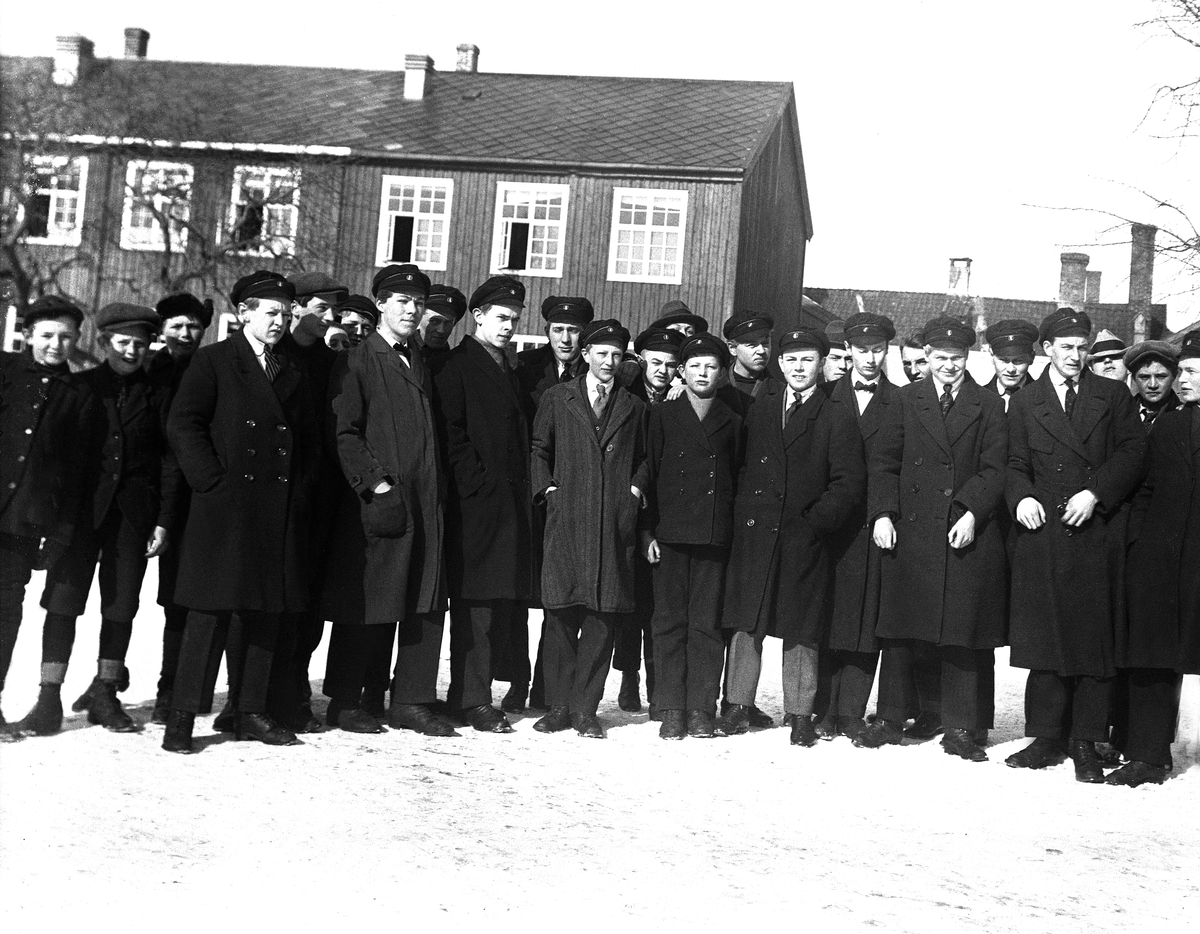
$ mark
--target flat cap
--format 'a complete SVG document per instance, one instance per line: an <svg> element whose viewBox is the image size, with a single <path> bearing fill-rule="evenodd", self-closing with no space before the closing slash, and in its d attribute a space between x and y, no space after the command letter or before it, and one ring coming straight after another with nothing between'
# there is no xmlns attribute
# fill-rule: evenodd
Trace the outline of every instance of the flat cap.
<svg viewBox="0 0 1200 934"><path fill-rule="evenodd" d="M1150 340L1136 343L1124 353L1124 362L1130 373L1134 373L1141 364L1157 359L1173 370L1177 368L1180 350L1168 341Z"/></svg>
<svg viewBox="0 0 1200 934"><path fill-rule="evenodd" d="M349 288L339 283L327 274L320 272L302 272L288 278L295 290L295 298L299 299L311 296L326 296L335 301L346 297L349 293Z"/></svg>
<svg viewBox="0 0 1200 934"><path fill-rule="evenodd" d="M660 317L652 323L657 326L668 327L675 325L691 325L696 331L707 332L709 328L707 320L700 316L693 313L683 301L677 299L665 302L660 311Z"/></svg>
<svg viewBox="0 0 1200 934"><path fill-rule="evenodd" d="M1033 347L1039 336L1038 328L1031 323L1020 319L1004 319L986 328L985 337L994 356L1002 356L1006 354L1033 355Z"/></svg>
<svg viewBox="0 0 1200 934"><path fill-rule="evenodd" d="M136 325L143 325L153 334L157 333L161 325L161 319L155 310L147 306L122 302L113 302L102 307L96 314L94 320L98 332L123 326Z"/></svg>
<svg viewBox="0 0 1200 934"><path fill-rule="evenodd" d="M581 328L594 319L594 309L592 304L587 298L579 297L563 297L550 295L541 304L541 314L547 323L563 323L575 325Z"/></svg>
<svg viewBox="0 0 1200 934"><path fill-rule="evenodd" d="M630 338L629 332L617 319L600 319L588 323L582 330L580 340L581 348L596 343L607 343L614 344L623 349L628 345Z"/></svg>
<svg viewBox="0 0 1200 934"><path fill-rule="evenodd" d="M1058 337L1075 336L1090 337L1092 326L1089 316L1084 312L1068 307L1062 307L1047 315L1043 320L1039 329L1039 343L1051 341Z"/></svg>
<svg viewBox="0 0 1200 934"><path fill-rule="evenodd" d="M680 362L683 363L692 357L710 355L716 357L722 367L728 367L731 361L731 354L726 343L710 333L700 332L685 340L680 355Z"/></svg>
<svg viewBox="0 0 1200 934"><path fill-rule="evenodd" d="M889 341L893 339L896 333L894 325L889 317L866 312L859 312L845 320L843 328L847 342L852 344L856 341L867 342Z"/></svg>
<svg viewBox="0 0 1200 934"><path fill-rule="evenodd" d="M60 296L54 295L47 295L39 298L29 305L22 319L22 326L26 328L30 327L37 321L62 317L67 317L73 320L77 328L81 327L84 320L84 313L80 308L70 301Z"/></svg>
<svg viewBox="0 0 1200 934"><path fill-rule="evenodd" d="M1124 356L1128 346L1112 332L1103 328L1097 335L1095 340L1089 349L1088 355L1090 360L1100 360Z"/></svg>
<svg viewBox="0 0 1200 934"><path fill-rule="evenodd" d="M251 298L271 300L289 303L294 300L295 293L292 284L281 274L265 270L258 270L237 280L230 293L230 301L236 306Z"/></svg>
<svg viewBox="0 0 1200 934"><path fill-rule="evenodd" d="M727 340L739 341L744 340L747 335L759 331L770 331L775 326L772 316L747 310L742 310L731 315L724 323L722 333Z"/></svg>
<svg viewBox="0 0 1200 934"><path fill-rule="evenodd" d="M1200 331L1191 331L1184 335L1179 352L1179 360L1181 360L1200 357Z"/></svg>
<svg viewBox="0 0 1200 934"><path fill-rule="evenodd" d="M395 293L404 292L427 296L431 285L429 277L414 264L405 263L403 264L388 264L377 271L372 279L371 294L376 297L383 290Z"/></svg>
<svg viewBox="0 0 1200 934"><path fill-rule="evenodd" d="M343 316L348 313L354 313L369 318L373 323L378 321L378 310L374 302L366 296L358 294L351 294L339 307L339 314Z"/></svg>
<svg viewBox="0 0 1200 934"><path fill-rule="evenodd" d="M155 309L162 323L176 317L185 316L194 318L206 329L211 323L213 315L213 308L211 302L202 302L195 296L185 291L166 296L158 302Z"/></svg>
<svg viewBox="0 0 1200 934"><path fill-rule="evenodd" d="M685 340L682 334L675 330L652 325L639 334L634 342L634 351L639 354L645 351L658 351L679 354Z"/></svg>
<svg viewBox="0 0 1200 934"><path fill-rule="evenodd" d="M517 278L510 276L501 275L490 277L472 293L468 305L470 309L480 308L487 304L501 304L517 308L524 308L525 297L526 293L525 287Z"/></svg>
<svg viewBox="0 0 1200 934"><path fill-rule="evenodd" d="M454 287L442 284L434 284L430 287L426 302L426 311L434 311L448 318L453 318L457 323L464 315L467 308L467 300L461 291Z"/></svg>
<svg viewBox="0 0 1200 934"><path fill-rule="evenodd" d="M809 328L799 328L784 333L779 338L779 351L781 355L790 351L808 349L817 349L822 357L826 356L830 349L830 341L824 332Z"/></svg>
<svg viewBox="0 0 1200 934"><path fill-rule="evenodd" d="M845 322L840 319L834 319L827 323L824 332L826 337L829 342L831 347L835 345L844 348L846 343L846 336L844 328Z"/></svg>
<svg viewBox="0 0 1200 934"><path fill-rule="evenodd" d="M940 316L928 321L921 333L922 344L934 347L951 347L965 351L977 341L974 329L961 319L949 316Z"/></svg>

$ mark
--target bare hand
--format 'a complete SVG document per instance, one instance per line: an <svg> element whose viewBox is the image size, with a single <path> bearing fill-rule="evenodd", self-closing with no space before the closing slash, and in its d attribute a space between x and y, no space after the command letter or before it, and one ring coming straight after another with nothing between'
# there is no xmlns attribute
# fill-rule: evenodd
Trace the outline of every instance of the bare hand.
<svg viewBox="0 0 1200 934"><path fill-rule="evenodd" d="M873 528L873 540L878 547L885 550L891 550L895 547L897 536L894 524L889 516L880 516L875 522Z"/></svg>
<svg viewBox="0 0 1200 934"><path fill-rule="evenodd" d="M646 507L646 501L640 490L635 486L631 486L631 494L639 500L641 509Z"/></svg>
<svg viewBox="0 0 1200 934"><path fill-rule="evenodd" d="M686 390L686 385L682 383L674 383L667 391L665 397L665 401L672 401L683 395Z"/></svg>
<svg viewBox="0 0 1200 934"><path fill-rule="evenodd" d="M168 533L166 528L157 525L147 543L146 558L152 558L160 555L168 548Z"/></svg>
<svg viewBox="0 0 1200 934"><path fill-rule="evenodd" d="M555 492L558 488L555 484L546 488L543 495L544 497L548 497L550 493Z"/></svg>
<svg viewBox="0 0 1200 934"><path fill-rule="evenodd" d="M1026 497L1019 502L1016 509L1016 519L1029 530L1034 531L1042 527L1045 522L1045 512L1040 502L1032 497Z"/></svg>
<svg viewBox="0 0 1200 934"><path fill-rule="evenodd" d="M656 539L647 532L643 537L643 553L650 564L658 564L661 559L661 551Z"/></svg>
<svg viewBox="0 0 1200 934"><path fill-rule="evenodd" d="M948 540L951 547L957 549L965 548L973 542L975 535L975 518L972 512L967 511L955 524L949 532Z"/></svg>
<svg viewBox="0 0 1200 934"><path fill-rule="evenodd" d="M376 495L381 495L393 489L393 485L385 480L381 480L373 489L373 493Z"/></svg>
<svg viewBox="0 0 1200 934"><path fill-rule="evenodd" d="M1075 527L1080 527L1091 518L1099 501L1095 494L1085 489L1072 496L1062 514L1062 520L1064 524Z"/></svg>

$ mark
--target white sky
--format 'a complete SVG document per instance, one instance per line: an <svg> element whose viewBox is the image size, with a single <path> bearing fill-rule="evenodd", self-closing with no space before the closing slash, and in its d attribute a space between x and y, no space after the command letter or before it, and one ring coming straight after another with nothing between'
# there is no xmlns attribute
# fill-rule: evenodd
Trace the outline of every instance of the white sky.
<svg viewBox="0 0 1200 934"><path fill-rule="evenodd" d="M1200 224L1200 143L1155 138L1166 129L1158 119L1138 127L1158 85L1200 75L1200 52L1136 24L1156 14L1154 0L1010 0L1004 4L948 0L881 0L708 3L616 0L549 5L466 1L410 4L386 0L345 0L323 4L250 4L221 0L195 4L61 0L52 8L4 0L0 49L7 54L49 55L58 33L80 32L94 41L98 56L121 56L126 25L149 29L151 58L401 69L405 52L430 53L441 70L453 69L458 42L479 44L482 71L777 80L794 81L815 227L805 278L811 286L943 291L950 255L973 257L971 291L984 296L1051 299L1057 296L1060 251L1077 249L1093 256L1090 268L1103 270L1102 301L1125 302L1128 290L1128 229L1096 213L1049 210L1053 207L1099 209L1165 227L1178 222L1136 190L1140 188L1189 210ZM1172 327L1200 317L1200 282L1181 278L1161 259L1155 277L1155 300L1169 303Z"/></svg>

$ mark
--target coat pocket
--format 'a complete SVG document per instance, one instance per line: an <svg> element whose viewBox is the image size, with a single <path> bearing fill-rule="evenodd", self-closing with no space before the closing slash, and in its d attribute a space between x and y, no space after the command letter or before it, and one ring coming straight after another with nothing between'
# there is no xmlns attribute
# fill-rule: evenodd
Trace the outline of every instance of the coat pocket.
<svg viewBox="0 0 1200 934"><path fill-rule="evenodd" d="M396 486L384 493L373 495L370 501L364 504L362 514L363 528L367 536L377 538L399 538L407 531L409 514L401 490Z"/></svg>

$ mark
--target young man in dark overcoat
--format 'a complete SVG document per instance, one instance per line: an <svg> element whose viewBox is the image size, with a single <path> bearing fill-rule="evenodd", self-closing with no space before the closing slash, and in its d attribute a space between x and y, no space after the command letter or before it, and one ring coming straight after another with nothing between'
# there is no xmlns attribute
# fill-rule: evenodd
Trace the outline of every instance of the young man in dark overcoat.
<svg viewBox="0 0 1200 934"><path fill-rule="evenodd" d="M995 374L982 388L995 393L1001 398L1007 413L1013 395L1030 383L1028 372L1034 360L1034 346L1038 338L1038 327L1020 319L1004 319L988 327L985 334L991 356Z"/></svg>
<svg viewBox="0 0 1200 934"><path fill-rule="evenodd" d="M749 709L754 703L761 666L762 644L767 635L783 640L783 686L785 713L791 723L791 743L808 747L817 740L811 718L817 686L818 647L827 636L832 579L831 537L847 522L866 495L866 474L861 439L851 411L818 389L818 377L830 344L823 333L803 328L784 333L779 339L779 364L786 384L769 383L749 410L744 464L737 484L732 547L728 566L722 616L724 628L733 630L726 672L725 696L731 705L717 727L727 734L744 732L749 726Z"/></svg>

